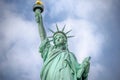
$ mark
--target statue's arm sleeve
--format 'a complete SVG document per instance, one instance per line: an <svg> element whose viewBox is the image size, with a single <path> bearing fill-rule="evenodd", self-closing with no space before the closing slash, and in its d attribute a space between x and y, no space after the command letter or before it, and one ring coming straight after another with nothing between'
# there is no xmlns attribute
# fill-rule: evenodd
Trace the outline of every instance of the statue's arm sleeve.
<svg viewBox="0 0 120 80"><path fill-rule="evenodd" d="M51 46L50 42L47 37L45 40L41 42L39 49L40 54L41 52L41 56L45 62L46 59Z"/></svg>
<svg viewBox="0 0 120 80"><path fill-rule="evenodd" d="M36 9L35 11L35 15L36 21L38 24L38 28L41 41L41 42L45 40L46 38L46 34L45 29L43 24L42 15L40 9Z"/></svg>

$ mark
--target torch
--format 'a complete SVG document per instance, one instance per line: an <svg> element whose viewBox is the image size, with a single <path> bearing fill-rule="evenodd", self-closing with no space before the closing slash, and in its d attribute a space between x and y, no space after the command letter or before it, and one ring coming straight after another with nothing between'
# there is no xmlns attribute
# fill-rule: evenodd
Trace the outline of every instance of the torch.
<svg viewBox="0 0 120 80"><path fill-rule="evenodd" d="M40 1L42 0L36 0L35 4L33 6L33 10L35 13L36 22L38 23L39 32L41 40L42 42L46 37L46 33L44 27L41 13L44 11L44 7L42 2Z"/></svg>
<svg viewBox="0 0 120 80"><path fill-rule="evenodd" d="M41 0L36 0L36 1L33 7L33 11L36 12L38 10L39 10L41 14L44 10L43 3L42 4Z"/></svg>

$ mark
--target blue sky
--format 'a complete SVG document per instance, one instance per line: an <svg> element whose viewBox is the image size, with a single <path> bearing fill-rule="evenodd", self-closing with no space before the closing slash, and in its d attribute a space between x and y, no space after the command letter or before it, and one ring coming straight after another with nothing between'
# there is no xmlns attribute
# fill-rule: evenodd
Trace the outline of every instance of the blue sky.
<svg viewBox="0 0 120 80"><path fill-rule="evenodd" d="M72 29L72 32L68 35L73 35L76 37L69 39L68 43L70 51L71 51L75 54L77 58L80 63L85 57L90 56L92 57L91 62L91 66L89 76L89 80L119 80L120 78L119 73L120 75L120 68L119 70L120 64L119 60L120 54L120 36L119 38L120 30L120 9L119 11L120 5L120 1L118 0L58 0L60 1L52 0L43 0L45 9L43 13L42 12L44 24L48 36L52 35L48 30L49 27L55 31L55 24L57 23L60 29L61 27L61 30L66 23L66 29L65 31ZM36 0L1 0L0 3L0 58L0 80L40 80L40 71L43 63L39 51L38 53L40 42L37 24L35 21L34 13L32 10L33 5L35 1Z"/></svg>

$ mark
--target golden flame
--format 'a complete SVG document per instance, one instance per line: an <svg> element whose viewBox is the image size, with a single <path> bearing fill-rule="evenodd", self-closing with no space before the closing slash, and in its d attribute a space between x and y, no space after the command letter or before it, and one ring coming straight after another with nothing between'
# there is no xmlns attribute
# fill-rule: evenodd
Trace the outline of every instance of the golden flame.
<svg viewBox="0 0 120 80"><path fill-rule="evenodd" d="M41 0L36 0L36 4L41 5L43 4Z"/></svg>

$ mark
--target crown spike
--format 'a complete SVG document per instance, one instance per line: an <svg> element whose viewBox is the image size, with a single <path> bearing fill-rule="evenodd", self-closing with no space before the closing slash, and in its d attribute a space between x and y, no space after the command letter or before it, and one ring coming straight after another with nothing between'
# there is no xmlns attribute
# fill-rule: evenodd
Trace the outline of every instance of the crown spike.
<svg viewBox="0 0 120 80"><path fill-rule="evenodd" d="M56 24L57 31L59 31L58 25Z"/></svg>
<svg viewBox="0 0 120 80"><path fill-rule="evenodd" d="M76 36L67 36L67 38L71 38Z"/></svg>
<svg viewBox="0 0 120 80"><path fill-rule="evenodd" d="M49 36L48 38L53 38L53 36Z"/></svg>
<svg viewBox="0 0 120 80"><path fill-rule="evenodd" d="M65 24L62 30L62 32L63 32L66 26Z"/></svg>
<svg viewBox="0 0 120 80"><path fill-rule="evenodd" d="M64 34L67 34L73 30L69 30L69 31Z"/></svg>
<svg viewBox="0 0 120 80"><path fill-rule="evenodd" d="M50 32L55 33L53 30L49 29L49 31L52 31Z"/></svg>

